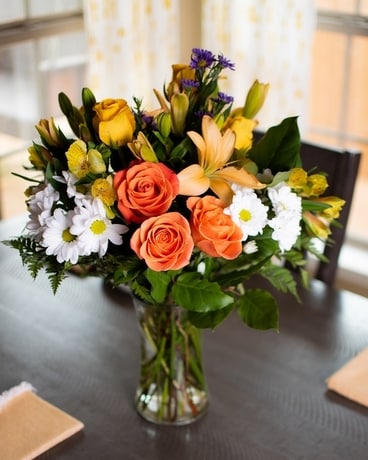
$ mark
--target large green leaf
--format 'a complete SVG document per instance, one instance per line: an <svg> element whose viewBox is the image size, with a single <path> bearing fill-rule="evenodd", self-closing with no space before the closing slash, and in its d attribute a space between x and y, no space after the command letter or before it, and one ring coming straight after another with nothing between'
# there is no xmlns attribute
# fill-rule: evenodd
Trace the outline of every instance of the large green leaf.
<svg viewBox="0 0 368 460"><path fill-rule="evenodd" d="M233 303L233 297L223 292L218 284L202 278L200 274L196 272L192 272L190 273L182 273L177 279L172 289L172 295L174 302L185 309L197 312L209 312L221 309Z"/></svg>
<svg viewBox="0 0 368 460"><path fill-rule="evenodd" d="M252 328L262 330L274 329L278 331L279 325L279 313L277 304L272 294L267 291L258 288L256 289L248 289L245 293L239 300L238 313L245 324Z"/></svg>
<svg viewBox="0 0 368 460"><path fill-rule="evenodd" d="M172 279L172 275L170 271L164 272L157 272L148 268L146 271L146 276L152 287L151 294L153 299L158 303L163 303L165 300L167 295L168 289Z"/></svg>
<svg viewBox="0 0 368 460"><path fill-rule="evenodd" d="M190 322L194 325L199 328L207 328L214 329L218 325L230 314L233 309L233 303L221 309L210 312L203 313L199 312L188 311L188 318Z"/></svg>
<svg viewBox="0 0 368 460"><path fill-rule="evenodd" d="M291 167L301 166L300 151L300 135L297 123L297 117L290 117L285 119L278 125L270 128L260 140L248 153L248 157L258 165L260 172L269 167L273 174L282 171L290 170Z"/></svg>

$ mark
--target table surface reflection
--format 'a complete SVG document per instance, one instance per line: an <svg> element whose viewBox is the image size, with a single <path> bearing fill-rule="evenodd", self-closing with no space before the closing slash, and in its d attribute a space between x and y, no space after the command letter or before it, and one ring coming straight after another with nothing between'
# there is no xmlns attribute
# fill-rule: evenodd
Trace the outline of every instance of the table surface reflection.
<svg viewBox="0 0 368 460"><path fill-rule="evenodd" d="M21 263L17 252L0 244L0 393L24 380L33 384L42 397L84 422L86 429L39 457L43 459L210 460L347 459L362 460L368 458L368 409L326 390L325 379L368 345L368 299L347 292L334 290L314 280L309 291L300 291L302 300L300 304L286 295L277 294L280 307L280 333L256 331L246 328L235 314L214 331L205 331L203 335L204 360L210 395L210 408L205 417L191 425L182 427L161 427L144 421L134 410L133 401L138 374L139 338L135 317L129 295L125 291L108 289L98 278L81 279L72 275L61 286L56 297L52 294L47 278L43 274L34 282ZM21 219L0 223L0 240L19 233Z"/></svg>

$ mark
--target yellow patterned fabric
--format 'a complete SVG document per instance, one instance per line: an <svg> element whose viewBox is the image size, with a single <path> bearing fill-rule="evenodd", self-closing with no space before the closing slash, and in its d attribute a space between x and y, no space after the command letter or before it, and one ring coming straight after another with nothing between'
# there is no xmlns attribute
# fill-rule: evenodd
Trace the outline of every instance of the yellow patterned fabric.
<svg viewBox="0 0 368 460"><path fill-rule="evenodd" d="M257 77L261 82L270 82L270 90L267 97L267 104L262 110L262 123L267 126L277 123L280 118L280 110L287 116L300 115L300 127L305 123L308 109L308 92L312 39L315 26L315 13L313 1L307 0L202 0L202 47L216 51L220 51L236 63L236 74L224 82L224 90L235 97L235 101L241 106L244 101L244 87L248 87Z"/></svg>
<svg viewBox="0 0 368 460"><path fill-rule="evenodd" d="M120 96L128 100L135 95L143 96L145 106L151 106L155 99L152 93L152 87L161 90L162 81L171 79L171 63L179 60L179 44L179 0L85 0L84 9L85 25L88 43L88 85L95 93L99 99Z"/></svg>

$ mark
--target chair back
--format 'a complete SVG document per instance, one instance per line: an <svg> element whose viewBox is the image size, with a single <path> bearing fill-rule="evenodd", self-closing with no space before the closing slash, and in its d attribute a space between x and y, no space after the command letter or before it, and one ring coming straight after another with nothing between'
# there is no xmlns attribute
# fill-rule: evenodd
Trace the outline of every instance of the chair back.
<svg viewBox="0 0 368 460"><path fill-rule="evenodd" d="M301 152L300 150L303 167L307 171L315 167L316 172L323 171L327 173L327 178L329 186L325 194L337 196L345 200L345 204L340 214L339 220L340 226L335 226L331 227L331 238L335 244L326 244L324 248L324 254L327 258L328 262L319 261L314 277L324 282L329 285L333 285L336 277L339 255L344 241L352 203L353 195L361 157L361 152L357 151L343 150L338 149L308 142L301 142Z"/></svg>

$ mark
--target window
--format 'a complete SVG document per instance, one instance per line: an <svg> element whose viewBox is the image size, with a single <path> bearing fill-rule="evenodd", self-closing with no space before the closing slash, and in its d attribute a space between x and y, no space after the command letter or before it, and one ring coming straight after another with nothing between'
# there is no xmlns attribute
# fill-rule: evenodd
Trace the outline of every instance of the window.
<svg viewBox="0 0 368 460"><path fill-rule="evenodd" d="M74 101L80 101L80 90L84 85L86 46L83 27L82 0L27 0L15 2L0 0L0 162L1 210L4 217L24 212L24 182L10 175L12 171L24 174L22 165L26 163L27 153L26 149L36 137L34 126L39 119L59 115L57 95L60 91L65 91ZM11 202L4 198L12 196Z"/></svg>
<svg viewBox="0 0 368 460"><path fill-rule="evenodd" d="M359 149L363 154L347 233L350 240L355 241L368 245L368 236L366 230L368 222L366 199L368 192L368 94L367 90L368 70L368 0L316 0L316 5L318 9L318 24L314 42L312 77L311 80L310 129L309 137L313 140L326 144L352 149Z"/></svg>

